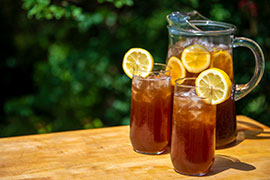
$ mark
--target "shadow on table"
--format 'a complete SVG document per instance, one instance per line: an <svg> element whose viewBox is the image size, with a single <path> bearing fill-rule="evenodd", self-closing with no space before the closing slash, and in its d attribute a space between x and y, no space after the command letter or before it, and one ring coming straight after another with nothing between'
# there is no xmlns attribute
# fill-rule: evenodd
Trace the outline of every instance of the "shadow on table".
<svg viewBox="0 0 270 180"><path fill-rule="evenodd" d="M265 130L261 127L255 124L248 122L246 122L239 120L237 122L240 127L246 127L244 128L239 128L238 130L238 134L236 140L236 141L223 147L219 147L218 149L230 148L231 147L235 146L239 144L246 139L270 139L270 131L263 131ZM259 135L261 136L258 136Z"/></svg>
<svg viewBox="0 0 270 180"><path fill-rule="evenodd" d="M214 175L227 170L230 169L234 169L244 171L251 171L256 169L257 168L252 165L242 162L236 158L229 156L220 154L216 154L215 156L215 160L213 165L210 171L206 176L209 176Z"/></svg>
<svg viewBox="0 0 270 180"><path fill-rule="evenodd" d="M263 131L265 130L257 125L247 122L241 121L236 122L239 124L241 124L246 126L253 129L251 130L238 130L238 132L244 132L245 139L270 139L270 130L269 132L265 131ZM262 136L258 136L258 135L262 134L264 135Z"/></svg>

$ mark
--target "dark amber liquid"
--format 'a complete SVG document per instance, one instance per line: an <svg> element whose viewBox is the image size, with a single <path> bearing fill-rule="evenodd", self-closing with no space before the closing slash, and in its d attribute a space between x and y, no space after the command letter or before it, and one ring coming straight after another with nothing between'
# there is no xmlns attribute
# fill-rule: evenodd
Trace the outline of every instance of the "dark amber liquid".
<svg viewBox="0 0 270 180"><path fill-rule="evenodd" d="M205 103L203 100L197 100L196 102L190 103L191 97L180 97L174 96L173 118L172 125L171 152L171 159L174 167L176 171L183 174L194 175L202 175L208 172L214 161L215 147L215 125L216 107Z"/></svg>
<svg viewBox="0 0 270 180"><path fill-rule="evenodd" d="M218 105L217 106L217 111L216 130L216 146L218 147L222 147L226 145L235 141L237 134L236 114L235 109L235 102L233 96L233 94L230 99L226 100L225 102Z"/></svg>
<svg viewBox="0 0 270 180"><path fill-rule="evenodd" d="M135 151L142 153L151 154L157 154L161 153L165 151L170 141L171 121L171 111L172 95L170 79L169 77L161 79L151 79L153 80L138 78L133 78L132 83L131 107L130 118L130 139L133 147Z"/></svg>

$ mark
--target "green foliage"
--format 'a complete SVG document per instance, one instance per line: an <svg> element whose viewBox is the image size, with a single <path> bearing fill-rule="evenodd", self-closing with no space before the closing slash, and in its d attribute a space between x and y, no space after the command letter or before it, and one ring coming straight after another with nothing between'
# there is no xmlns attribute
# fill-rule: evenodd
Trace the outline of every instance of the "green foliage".
<svg viewBox="0 0 270 180"><path fill-rule="evenodd" d="M210 12L211 16L218 21L223 21L228 19L228 17L229 19L231 15L229 10L225 9L222 5L223 4L215 4Z"/></svg>
<svg viewBox="0 0 270 180"><path fill-rule="evenodd" d="M28 17L31 18L35 17L37 19L48 19L46 20L56 19L58 20L62 18L71 19L78 23L78 27L81 31L85 31L93 25L95 24L99 24L105 19L107 19L107 23L113 24L115 20L115 14L112 12L105 9L100 10L95 12L88 12L84 11L81 7L74 5L71 4L67 1L61 1L57 3L59 4L54 4L49 0L24 0L23 7L24 9L28 10ZM98 0L99 3L109 2L114 4L116 8L120 8L125 5L129 6L133 5L133 1L131 0Z"/></svg>
<svg viewBox="0 0 270 180"><path fill-rule="evenodd" d="M259 114L263 113L263 111L265 108L266 98L264 94L262 95L261 95L252 100L245 108L243 112L246 114L247 113L254 113Z"/></svg>
<svg viewBox="0 0 270 180"><path fill-rule="evenodd" d="M117 8L120 8L125 5L129 6L133 5L133 1L131 0L98 0L99 3L110 2L114 4Z"/></svg>
<svg viewBox="0 0 270 180"><path fill-rule="evenodd" d="M11 94L5 100L3 104L3 111L0 124L0 136L9 136L36 133L43 133L67 130L129 124L130 92L130 79L122 72L121 63L124 54L130 47L141 47L149 50L157 62L165 62L168 41L166 25L166 15L173 11L180 9L184 11L189 11L195 8L203 15L212 19L228 22L236 25L238 29L237 35L247 36L259 42L264 50L266 58L266 68L263 80L257 88L249 95L237 103L237 114L244 114L269 125L270 109L270 98L266 95L270 90L268 83L270 76L270 65L268 61L270 45L268 13L270 8L267 2L258 2L257 16L251 16L250 9L247 5L236 4L232 2L221 3L217 0L204 1L192 0L176 1L178 0L166 1L160 0L154 1L110 0L87 1L83 0L62 0L58 1L42 0L22 0L22 9L7 14L18 18L15 23L19 31L14 31L10 42L17 53L13 55L7 55L4 67L12 69L33 69L25 74L16 74L17 84L20 80L19 77L28 74L32 85L27 91L15 96ZM247 50L240 49L235 50L234 57L235 78L236 82L245 83L251 77L254 65L252 54ZM4 0L6 6L11 6L8 0ZM5 78L13 77L12 74L7 74Z"/></svg>

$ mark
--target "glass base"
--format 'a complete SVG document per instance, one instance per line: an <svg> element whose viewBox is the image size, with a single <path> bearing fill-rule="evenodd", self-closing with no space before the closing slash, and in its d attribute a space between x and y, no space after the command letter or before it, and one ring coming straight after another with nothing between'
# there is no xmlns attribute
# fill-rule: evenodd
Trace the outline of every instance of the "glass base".
<svg viewBox="0 0 270 180"><path fill-rule="evenodd" d="M134 149L134 151L141 154L152 155L158 155L163 154L166 150L166 149L161 151L155 152L145 152Z"/></svg>
<svg viewBox="0 0 270 180"><path fill-rule="evenodd" d="M194 173L184 173L175 169L174 170L178 173L183 175L192 176L202 176L206 175L209 171L209 170L206 172L197 174L197 173L192 174Z"/></svg>
<svg viewBox="0 0 270 180"><path fill-rule="evenodd" d="M225 143L221 144L216 144L216 149L223 149L228 148L234 146L234 145L236 142L236 138L234 138L229 141Z"/></svg>

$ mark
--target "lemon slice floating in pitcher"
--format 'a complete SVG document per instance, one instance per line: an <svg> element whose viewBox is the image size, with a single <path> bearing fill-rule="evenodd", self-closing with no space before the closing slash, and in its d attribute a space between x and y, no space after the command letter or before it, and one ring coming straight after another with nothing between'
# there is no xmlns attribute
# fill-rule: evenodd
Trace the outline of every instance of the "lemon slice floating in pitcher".
<svg viewBox="0 0 270 180"><path fill-rule="evenodd" d="M212 68L206 70L199 74L199 75L196 79L195 83L196 89L198 96L206 98L206 101L211 103L212 104L219 104L225 101L230 97L232 89L232 85L231 81L229 77L223 70L216 68Z"/></svg>
<svg viewBox="0 0 270 180"><path fill-rule="evenodd" d="M133 73L133 68L138 69L136 68L140 68L141 71L138 72L140 76L145 77L147 77L150 73L153 68L154 61L152 56L147 50L140 48L130 48L132 49L128 50L124 56L122 64L122 67L127 76L132 79Z"/></svg>
<svg viewBox="0 0 270 180"><path fill-rule="evenodd" d="M172 68L171 71L171 83L174 87L175 83L175 80L180 78L184 78L186 76L186 72L184 67L181 61L181 60L174 56L173 56L169 58L167 65ZM180 83L182 82L177 82Z"/></svg>
<svg viewBox="0 0 270 180"><path fill-rule="evenodd" d="M224 50L220 50L218 51L214 51L212 54L212 62L211 67L213 67L218 68L223 70L228 74L231 79L233 78L233 67L232 56L228 51Z"/></svg>
<svg viewBox="0 0 270 180"><path fill-rule="evenodd" d="M200 45L196 44L194 44L184 49L181 56L181 59L187 71L193 73L198 73L204 70L209 67L211 60L211 55L206 48Z"/></svg>

